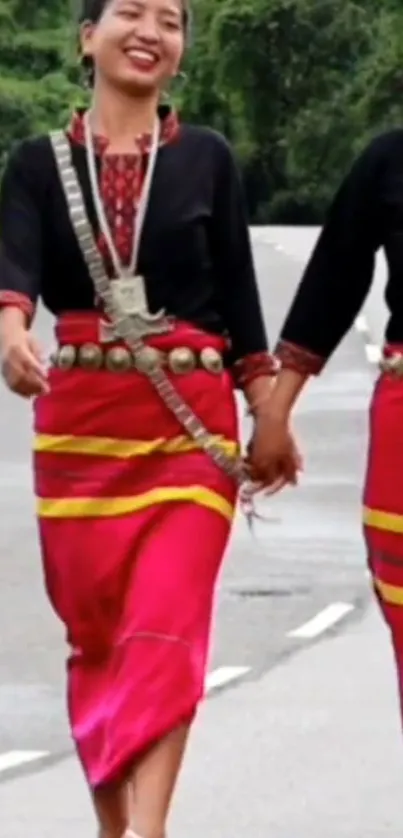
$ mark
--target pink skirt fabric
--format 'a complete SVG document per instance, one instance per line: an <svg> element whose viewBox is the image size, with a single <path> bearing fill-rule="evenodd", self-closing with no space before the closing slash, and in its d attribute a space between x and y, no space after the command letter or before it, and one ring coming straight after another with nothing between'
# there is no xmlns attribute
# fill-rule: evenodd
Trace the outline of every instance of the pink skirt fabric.
<svg viewBox="0 0 403 838"><path fill-rule="evenodd" d="M172 729L192 720L204 693L215 585L230 532L236 500L236 485L201 451L191 442L145 378L136 372L116 373L75 370L50 372L50 393L37 399L35 411L35 474L39 527L46 585L53 608L65 625L71 652L68 663L68 705L72 734L89 784L95 788L124 777L138 757ZM216 375L200 370L175 378L175 384L211 432L219 437L226 450L238 451L238 428L232 381L228 372ZM224 350L223 340L180 323L173 333L148 342L164 350L185 345L197 350L209 345ZM93 342L98 330L97 315L67 315L57 326L61 343Z"/></svg>
<svg viewBox="0 0 403 838"><path fill-rule="evenodd" d="M403 719L403 451L402 440L403 418L403 381L398 375L386 373L380 376L375 388L370 415L370 439L366 482L364 496L364 527L368 552L368 559L375 593L390 633L396 664L402 723ZM403 345L394 345L385 347L385 354L403 353Z"/></svg>

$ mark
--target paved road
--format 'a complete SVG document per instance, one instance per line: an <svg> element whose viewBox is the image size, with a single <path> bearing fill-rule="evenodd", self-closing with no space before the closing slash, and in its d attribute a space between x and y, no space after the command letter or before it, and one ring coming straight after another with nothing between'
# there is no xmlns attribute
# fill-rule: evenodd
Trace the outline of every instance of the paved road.
<svg viewBox="0 0 403 838"><path fill-rule="evenodd" d="M211 662L214 684L235 676L223 667L245 668L246 679L253 679L270 670L283 658L304 649L312 637L319 636L334 612L324 610L335 604L343 611L351 607L350 620L359 619L368 594L359 523L360 474L363 468L366 427L365 413L371 385L371 373L366 364L361 338L353 332L341 347L324 376L314 383L301 403L297 424L306 457L307 472L299 490L286 491L262 510L270 521L257 525L255 536L251 537L242 518L238 518L220 586L216 637ZM29 465L30 416L26 406L0 390L0 527L1 581L0 635L3 641L0 651L0 779L7 780L7 754L16 750L43 752L57 758L71 748L63 714L63 635L47 605L43 591L33 514ZM255 252L264 306L270 332L273 341L301 271L298 264L257 237ZM41 316L37 327L46 347L51 342L49 321ZM292 636L293 631L308 624L301 636ZM310 626L310 620L320 614L319 623Z"/></svg>
<svg viewBox="0 0 403 838"><path fill-rule="evenodd" d="M226 838L230 836L252 836L258 838L386 838L400 836L403 813L401 786L403 760L391 652L377 613L372 609L363 621L349 626L343 634L305 650L257 680L252 680L207 701L194 732L173 815L170 835L174 838ZM43 838L89 838L96 833L86 793L76 763L70 759L39 773L0 785L1 834L10 838L24 838L28 835Z"/></svg>

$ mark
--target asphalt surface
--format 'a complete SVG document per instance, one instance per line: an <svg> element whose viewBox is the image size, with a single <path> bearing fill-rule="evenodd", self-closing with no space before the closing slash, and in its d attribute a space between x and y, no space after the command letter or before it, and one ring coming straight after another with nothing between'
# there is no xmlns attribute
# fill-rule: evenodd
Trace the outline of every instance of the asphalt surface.
<svg viewBox="0 0 403 838"><path fill-rule="evenodd" d="M385 641L375 617L360 623L370 599L359 520L361 486L366 444L366 412L374 374L366 362L362 337L353 331L345 340L323 375L308 388L298 410L296 428L305 459L305 472L299 488L286 491L259 508L268 521L257 523L253 536L239 515L220 582L215 635L210 670L214 674L226 667L241 668L243 679L228 684L233 688L208 700L184 781L185 795L178 807L177 836L239 834L244 826L256 836L286 838L319 836L382 836L388 833L365 826L356 832L349 821L344 831L332 826L324 809L316 833L310 827L313 816L309 809L312 788L306 788L306 766L312 782L330 787L334 772L322 780L320 737L328 735L332 712L344 713L339 694L343 679L350 684L359 665ZM0 514L1 595L0 628L0 775L5 791L0 790L0 824L5 817L7 838L22 838L28 823L33 835L52 836L52 819L59 817L57 836L90 834L86 799L74 761L57 761L71 749L64 713L64 635L48 606L43 589L33 510L29 461L30 427L29 408L0 390ZM260 287L272 344L300 276L302 255L273 248L263 230L254 235ZM54 766L35 775L41 761L27 765L32 777L1 771L1 755L16 750L43 752ZM358 638L344 670L341 652L334 672L331 665L332 635L339 631ZM316 688L306 686L314 678L323 692L322 673L325 680L327 706L308 709ZM348 616L326 631L328 608L343 606ZM47 347L50 343L50 325L46 316L38 320L38 333ZM351 731L348 723L338 743L341 770ZM290 769L289 795L304 816L302 829L285 792ZM267 772L267 783L250 768L260 747L259 772ZM69 802L55 789L61 785L73 795ZM310 762L309 731L313 733L314 760ZM296 763L292 757L294 733L297 737ZM309 630L310 621L319 614L319 625ZM54 806L49 799L49 788L55 790ZM204 788L199 801L199 787L203 778ZM341 790L349 784L341 778ZM249 426L243 421L245 437ZM22 794L24 811L18 803Z"/></svg>

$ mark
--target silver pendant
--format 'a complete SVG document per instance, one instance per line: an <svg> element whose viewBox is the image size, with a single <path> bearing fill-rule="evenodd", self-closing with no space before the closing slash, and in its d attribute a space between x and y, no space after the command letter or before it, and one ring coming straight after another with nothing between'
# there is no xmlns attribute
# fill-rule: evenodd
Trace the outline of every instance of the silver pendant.
<svg viewBox="0 0 403 838"><path fill-rule="evenodd" d="M112 295L114 308L122 315L129 318L133 335L137 340L155 334L162 334L170 331L171 326L163 309L156 313L151 313L148 307L144 278L139 275L122 277L110 280L110 287ZM112 323L101 321L100 326L100 339L102 343L116 341L118 337L116 330Z"/></svg>
<svg viewBox="0 0 403 838"><path fill-rule="evenodd" d="M151 322L145 319L140 315L130 315L130 323L133 340L140 340L154 335L165 334L172 331L173 325L167 317L158 315L158 319ZM115 342L121 338L112 322L100 320L99 323L99 342L104 343Z"/></svg>
<svg viewBox="0 0 403 838"><path fill-rule="evenodd" d="M129 276L111 280L111 288L116 309L127 316L140 318L151 323L156 322L166 315L163 309L154 314L149 311L144 279L141 275Z"/></svg>

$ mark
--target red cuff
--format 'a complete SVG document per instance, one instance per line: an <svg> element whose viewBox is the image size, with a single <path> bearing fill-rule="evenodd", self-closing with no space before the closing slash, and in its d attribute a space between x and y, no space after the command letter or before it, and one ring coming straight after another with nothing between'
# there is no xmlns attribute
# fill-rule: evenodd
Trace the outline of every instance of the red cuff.
<svg viewBox="0 0 403 838"><path fill-rule="evenodd" d="M243 358L236 361L233 367L233 374L236 386L243 388L255 379L260 377L269 376L273 377L278 373L279 367L278 361L271 355L267 352L259 352L248 355Z"/></svg>
<svg viewBox="0 0 403 838"><path fill-rule="evenodd" d="M12 291L4 290L0 292L0 309L4 307L17 307L25 314L29 321L31 320L34 314L35 307L31 299L27 295Z"/></svg>
<svg viewBox="0 0 403 838"><path fill-rule="evenodd" d="M279 360L281 368L290 369L294 370L306 376L319 374L326 363L326 359L311 352L301 347L289 342L280 340L276 348L276 355Z"/></svg>

